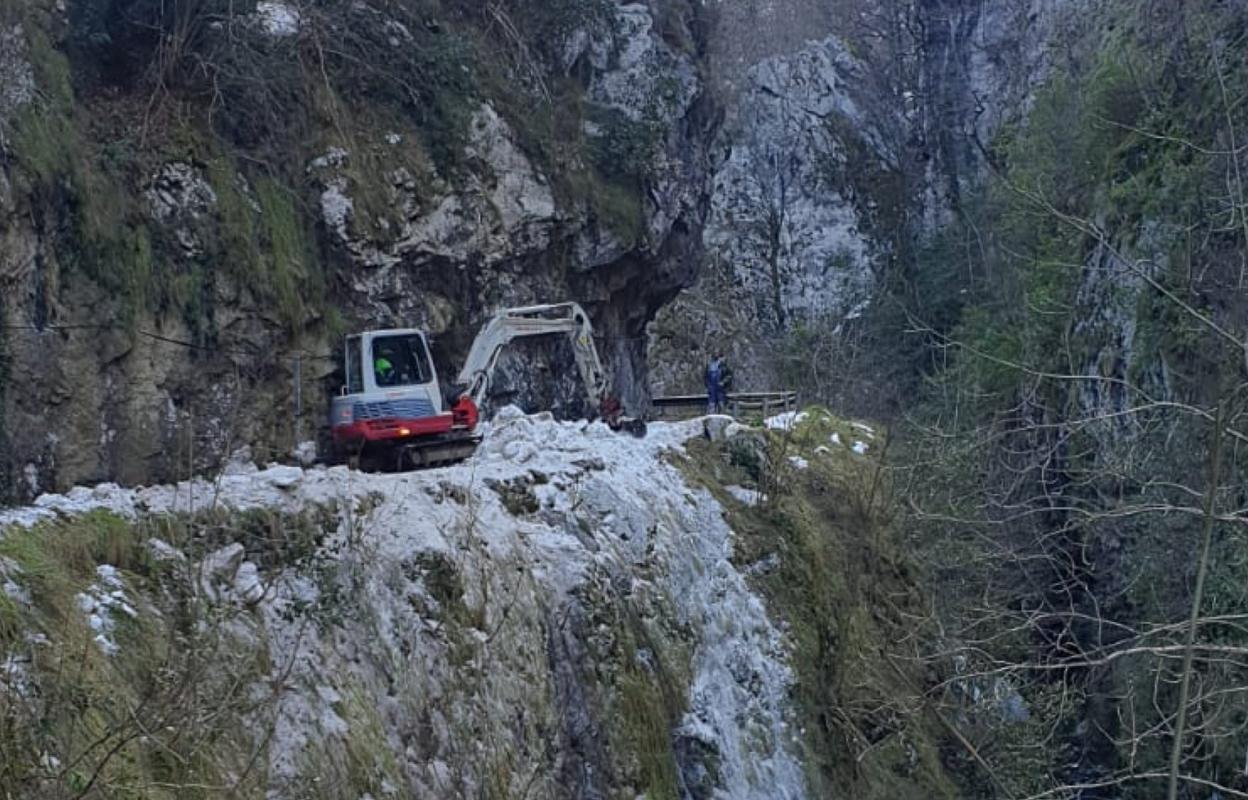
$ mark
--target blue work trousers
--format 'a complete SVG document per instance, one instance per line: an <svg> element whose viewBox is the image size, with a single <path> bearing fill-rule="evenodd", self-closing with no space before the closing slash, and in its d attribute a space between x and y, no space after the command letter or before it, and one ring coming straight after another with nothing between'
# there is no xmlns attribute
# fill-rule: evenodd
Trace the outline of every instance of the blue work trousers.
<svg viewBox="0 0 1248 800"><path fill-rule="evenodd" d="M710 383L707 385L708 401L708 413L721 413L725 410L727 402L726 394L721 384L717 383Z"/></svg>

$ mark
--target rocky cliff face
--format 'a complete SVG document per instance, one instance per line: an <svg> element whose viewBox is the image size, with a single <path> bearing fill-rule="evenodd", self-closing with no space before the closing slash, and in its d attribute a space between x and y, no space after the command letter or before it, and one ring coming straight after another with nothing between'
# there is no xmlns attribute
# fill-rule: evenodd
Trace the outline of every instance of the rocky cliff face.
<svg viewBox="0 0 1248 800"><path fill-rule="evenodd" d="M1155 780L1171 744L1171 661L1190 610L1189 563L1174 555L1201 496L1239 523L1244 465L1236 458L1218 487L1217 448L1216 407L1239 408L1244 320L1241 154L1244 15L1235 4L1060 0L438 3L108 0L36 1L0 10L0 502L106 478L158 488L76 488L0 518L0 676L27 724L0 728L0 776L51 792L212 786L315 797L355 796L796 797L1035 796ZM336 469L232 466L217 481L172 481L214 471L244 444L265 462L314 436L338 379L334 343L346 330L403 323L432 330L443 374L453 372L479 323L496 306L570 296L590 306L617 389L636 410L648 391L696 390L709 351L727 350L744 390L798 384L833 402L854 358L883 360L905 380L861 380L860 402L876 408L893 389L920 424L904 432L910 539L939 582L927 608L898 549L887 472L853 462L876 446L871 430L813 413L792 437L710 421L623 447L599 428L505 414L477 462L447 471L380 479ZM1238 671L1200 663L1186 765L1192 786L1236 776L1243 747ZM565 348L523 347L502 366L498 400L580 416ZM1243 564L1230 534L1207 547L1211 606L1242 609ZM160 739L192 686L194 736Z"/></svg>
<svg viewBox="0 0 1248 800"><path fill-rule="evenodd" d="M938 3L877 2L669 5L570 0L535 14L501 3L482 9L397 10L381 5L207 4L192 16L152 17L151 26L168 28L176 51L146 35L147 1L83 2L67 9L47 2L7 12L0 62L7 86L2 100L5 317L7 493L18 497L88 479L140 480L209 465L239 441L278 453L316 434L337 367L336 340L346 330L393 324L422 326L435 333L441 371L452 375L481 320L496 306L571 297L591 307L618 392L637 410L650 390L694 389L708 349L727 346L746 387L767 388L786 381L782 349L796 331L841 331L868 307L880 277L944 222L983 173L985 149L1003 123L1019 118L1056 55L1074 4L1067 2ZM505 400L577 414L579 387L556 377L568 364L561 348L536 345L504 361L499 386Z"/></svg>
<svg viewBox="0 0 1248 800"><path fill-rule="evenodd" d="M358 3L311 9L287 3L212 5L164 16L140 0L116 4L41 5L6 11L0 62L6 88L0 109L4 161L0 189L5 364L5 493L18 498L92 479L142 480L209 466L242 442L275 453L315 435L335 381L337 337L344 331L397 324L428 328L438 339L438 365L452 377L478 326L498 306L572 298L591 308L618 392L628 406L639 407L646 395L643 330L653 313L697 274L708 195L706 147L714 121L695 57L699 23L691 8L576 0L540 15L516 16L503 4L478 11L393 9ZM501 385L516 402L575 410L579 386L546 378L570 365L560 349L529 348L503 365ZM171 38L159 43L146 38L144 13ZM320 58L314 72L291 65Z"/></svg>
<svg viewBox="0 0 1248 800"><path fill-rule="evenodd" d="M6 16L4 123L5 308L11 391L6 394L8 493L16 496L105 476L130 481L214 463L231 440L281 452L316 433L334 379L341 331L397 323L432 330L443 373L453 373L483 317L499 306L570 296L591 307L618 393L638 410L651 390L694 389L708 349L727 347L747 388L769 388L787 381L783 349L797 331L840 333L868 307L882 276L943 225L984 172L986 149L1003 123L1019 119L1059 51L1076 5L1068 2L939 3L865 2L654 6L573 0L532 15L505 4L479 10L400 11L360 4L311 9L280 3L202 10L202 19L158 21L181 31L179 57L207 64L197 73L180 61L156 76L151 65L171 56L128 26L149 4L131 0L63 9L38 3ZM504 399L575 415L581 407L561 348L536 345L503 362L499 385ZM257 89L242 78L265 69L277 77ZM47 408L56 440L32 431ZM125 43L134 55L117 59L101 41ZM291 69L291 59L315 59L319 70ZM135 136L122 123L127 114L145 120Z"/></svg>
<svg viewBox="0 0 1248 800"><path fill-rule="evenodd" d="M816 7L798 2L766 6L764 25L745 7L723 7L710 24L710 65L727 119L717 139L712 210L703 235L707 253L703 280L662 313L651 330L659 366L654 379L664 387L692 390L699 384L698 371L661 354L723 347L742 366L741 377L757 390L784 385L796 368L779 357L795 331L839 334L860 317L879 289L882 276L913 256L913 249L949 222L965 195L984 179L988 149L1002 125L1020 120L1067 36L1074 3L1005 1L997 3L847 2Z"/></svg>

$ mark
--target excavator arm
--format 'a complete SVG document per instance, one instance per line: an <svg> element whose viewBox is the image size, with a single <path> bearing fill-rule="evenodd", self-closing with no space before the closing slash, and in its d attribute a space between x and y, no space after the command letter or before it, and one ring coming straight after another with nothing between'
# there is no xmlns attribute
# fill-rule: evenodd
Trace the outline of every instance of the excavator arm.
<svg viewBox="0 0 1248 800"><path fill-rule="evenodd" d="M486 395L500 356L507 345L516 339L554 334L568 335L572 343L576 362L585 386L590 406L598 412L606 401L616 408L619 404L609 401L606 375L594 344L592 324L583 308L578 303L569 302L505 309L492 318L482 329L474 341L457 381L479 407Z"/></svg>

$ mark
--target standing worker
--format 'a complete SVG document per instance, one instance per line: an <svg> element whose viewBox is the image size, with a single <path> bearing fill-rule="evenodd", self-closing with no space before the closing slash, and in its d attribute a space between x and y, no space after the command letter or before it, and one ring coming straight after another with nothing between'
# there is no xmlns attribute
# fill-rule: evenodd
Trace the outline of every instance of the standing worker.
<svg viewBox="0 0 1248 800"><path fill-rule="evenodd" d="M708 398L708 414L722 413L726 405L726 383L730 378L731 372L724 361L722 352L717 351L706 369L705 382Z"/></svg>

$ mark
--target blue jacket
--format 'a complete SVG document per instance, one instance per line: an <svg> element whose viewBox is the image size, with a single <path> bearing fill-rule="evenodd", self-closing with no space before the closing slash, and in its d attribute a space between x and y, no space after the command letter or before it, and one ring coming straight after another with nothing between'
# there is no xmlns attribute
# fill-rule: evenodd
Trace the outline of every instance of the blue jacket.
<svg viewBox="0 0 1248 800"><path fill-rule="evenodd" d="M711 361L707 368L705 375L705 383L709 393L711 390L722 388L722 384L724 369L723 361L716 359Z"/></svg>

